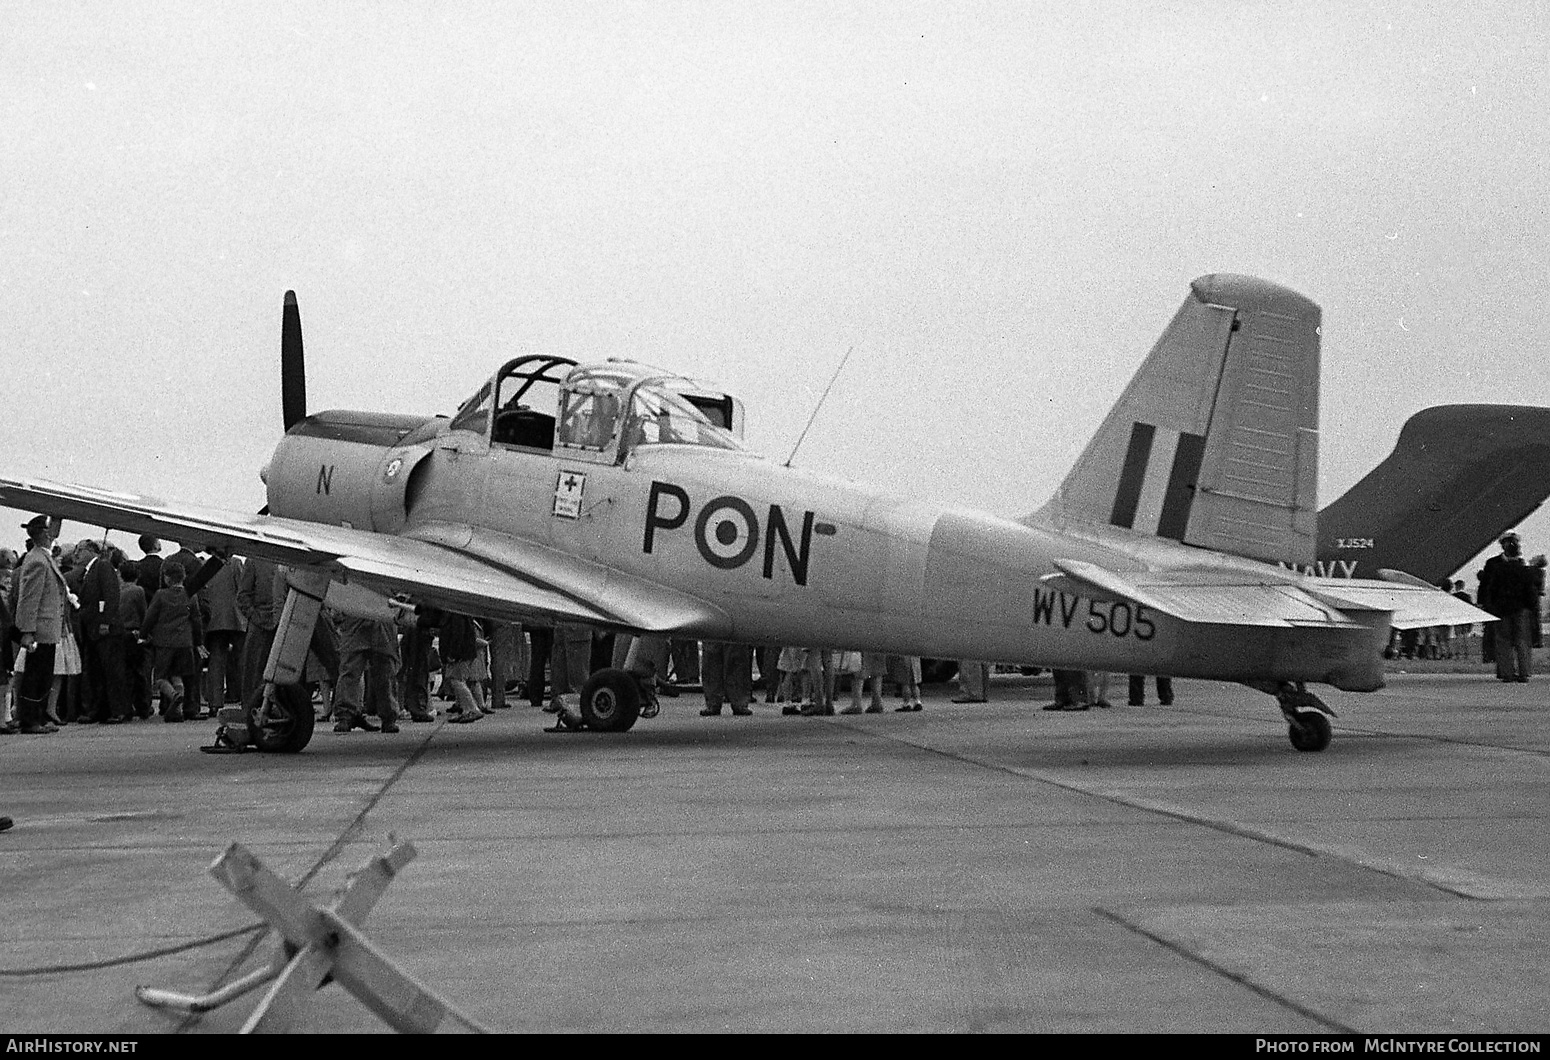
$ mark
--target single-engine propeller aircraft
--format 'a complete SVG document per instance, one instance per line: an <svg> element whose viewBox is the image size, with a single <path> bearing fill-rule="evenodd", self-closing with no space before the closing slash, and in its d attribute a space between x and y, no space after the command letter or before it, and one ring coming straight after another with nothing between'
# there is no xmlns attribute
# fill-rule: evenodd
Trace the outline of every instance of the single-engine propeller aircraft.
<svg viewBox="0 0 1550 1060"><path fill-rule="evenodd" d="M1364 580L1319 578L1281 567L1314 560L1320 308L1301 294L1256 278L1223 274L1199 279L1053 499L1019 521L958 508L937 508L760 458L740 443L741 403L714 389L630 360L580 364L556 355L521 356L502 364L450 418L305 410L300 323L294 293L286 294L282 334L282 389L286 432L265 469L267 515L234 514L78 486L0 477L0 502L95 525L221 545L292 567L291 585L251 724L239 730L264 750L298 751L312 734L311 702L294 687L320 605L385 616L387 594L404 593L430 606L503 620L582 623L627 632L764 644L782 643L1240 682L1275 697L1297 750L1322 750L1330 741L1329 709L1306 685L1367 692L1382 687L1381 651L1394 628L1483 621L1491 617L1414 579ZM643 710L642 685L632 674L611 668L593 674L581 692L580 719L592 730L628 730Z"/></svg>

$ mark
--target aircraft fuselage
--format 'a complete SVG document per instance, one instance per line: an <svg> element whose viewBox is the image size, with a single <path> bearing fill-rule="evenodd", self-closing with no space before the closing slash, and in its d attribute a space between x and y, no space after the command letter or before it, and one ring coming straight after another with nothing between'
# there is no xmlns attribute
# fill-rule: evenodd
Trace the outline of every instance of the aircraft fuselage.
<svg viewBox="0 0 1550 1060"><path fill-rule="evenodd" d="M501 537L539 543L602 568L675 589L709 603L722 617L684 634L758 644L794 644L1230 680L1323 682L1350 689L1381 688L1380 654L1387 626L1356 638L1348 630L1184 623L1133 601L1095 599L1057 590L1041 580L1060 558L1135 570L1139 562L1262 566L1150 537L1134 537L1118 549L1098 536L1015 522L972 510L934 506L742 453L676 445L641 446L617 464L588 454L491 446L484 437L435 421L387 425L376 438L366 430L297 431L283 441L270 470L270 507L273 514L424 537L473 521L474 535L460 546L499 559ZM330 502L346 479L353 486L336 494L349 511Z"/></svg>

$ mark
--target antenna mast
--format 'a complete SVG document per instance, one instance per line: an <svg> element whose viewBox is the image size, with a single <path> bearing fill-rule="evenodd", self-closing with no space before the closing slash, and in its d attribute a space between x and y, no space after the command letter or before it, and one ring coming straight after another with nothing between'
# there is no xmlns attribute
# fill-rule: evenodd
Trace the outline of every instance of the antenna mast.
<svg viewBox="0 0 1550 1060"><path fill-rule="evenodd" d="M815 408L786 461L783 466L790 467L796 453L806 436L838 376L843 369L855 347L853 343L833 373Z"/></svg>

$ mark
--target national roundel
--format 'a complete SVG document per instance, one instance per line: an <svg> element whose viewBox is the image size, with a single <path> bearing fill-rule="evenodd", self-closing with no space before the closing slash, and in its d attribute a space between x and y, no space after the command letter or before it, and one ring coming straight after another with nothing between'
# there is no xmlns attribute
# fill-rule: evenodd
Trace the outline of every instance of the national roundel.
<svg viewBox="0 0 1550 1060"><path fill-rule="evenodd" d="M759 526L753 508L745 501L732 495L723 495L710 500L698 515L695 526L695 541L703 557L714 566L723 569L733 569L746 563L756 553L759 542Z"/></svg>

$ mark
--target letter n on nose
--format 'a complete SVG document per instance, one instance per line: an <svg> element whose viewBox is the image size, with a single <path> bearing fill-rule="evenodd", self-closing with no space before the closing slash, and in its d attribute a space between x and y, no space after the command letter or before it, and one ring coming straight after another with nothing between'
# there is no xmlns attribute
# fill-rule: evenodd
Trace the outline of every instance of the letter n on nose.
<svg viewBox="0 0 1550 1060"><path fill-rule="evenodd" d="M648 554L653 551L655 532L658 528L669 530L679 528L686 522L689 511L689 499L685 490L673 484L654 480L650 487L644 531L643 551ZM660 512L661 499L664 495L674 498L678 504L677 512L669 516L663 516Z"/></svg>

